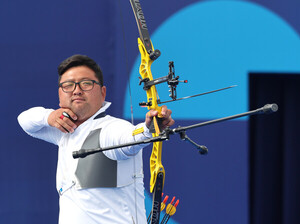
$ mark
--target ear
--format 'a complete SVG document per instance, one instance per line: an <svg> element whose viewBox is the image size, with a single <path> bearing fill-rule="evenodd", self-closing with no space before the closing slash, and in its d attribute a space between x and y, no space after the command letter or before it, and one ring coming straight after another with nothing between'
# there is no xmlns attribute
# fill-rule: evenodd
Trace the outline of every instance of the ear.
<svg viewBox="0 0 300 224"><path fill-rule="evenodd" d="M106 86L102 86L101 91L101 95L102 93L103 100L105 100L106 94Z"/></svg>
<svg viewBox="0 0 300 224"><path fill-rule="evenodd" d="M61 88L59 88L58 92L58 96L59 100L58 98L59 102L59 107L62 108L63 107L60 99L61 97L61 90L62 92Z"/></svg>

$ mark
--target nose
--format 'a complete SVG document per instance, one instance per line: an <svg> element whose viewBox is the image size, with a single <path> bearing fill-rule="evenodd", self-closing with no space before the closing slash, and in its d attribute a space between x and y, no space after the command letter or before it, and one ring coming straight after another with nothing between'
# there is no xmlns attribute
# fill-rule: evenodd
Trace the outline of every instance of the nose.
<svg viewBox="0 0 300 224"><path fill-rule="evenodd" d="M74 95L81 95L83 92L81 88L80 87L79 83L76 83L75 88L73 92Z"/></svg>

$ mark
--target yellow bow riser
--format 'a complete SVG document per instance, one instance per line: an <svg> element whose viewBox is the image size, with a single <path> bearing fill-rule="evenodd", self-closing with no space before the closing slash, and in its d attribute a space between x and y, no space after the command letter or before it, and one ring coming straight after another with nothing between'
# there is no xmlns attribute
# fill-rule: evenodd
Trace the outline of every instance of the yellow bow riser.
<svg viewBox="0 0 300 224"><path fill-rule="evenodd" d="M151 174L150 183L150 192L152 193L154 189L156 183L157 175L160 173L164 174L163 175L163 182L164 184L165 171L163 166L161 162L162 144L162 142L154 142L153 145L152 153L150 159L150 170ZM144 45L140 38L138 38L138 46L141 56L141 62L139 71L141 76L142 76L142 79L148 78L149 80L153 80L153 77L151 71L151 67L153 60L150 59L149 54L148 54ZM154 110L158 111L158 117L160 116L161 112L161 107L158 106L157 101L157 91L155 85L153 85L147 90L146 91L147 97L147 101L152 103L151 104L147 106L148 110L154 109ZM157 120L154 116L153 120L155 129L155 133L153 133L153 137L157 137L160 133L157 123Z"/></svg>

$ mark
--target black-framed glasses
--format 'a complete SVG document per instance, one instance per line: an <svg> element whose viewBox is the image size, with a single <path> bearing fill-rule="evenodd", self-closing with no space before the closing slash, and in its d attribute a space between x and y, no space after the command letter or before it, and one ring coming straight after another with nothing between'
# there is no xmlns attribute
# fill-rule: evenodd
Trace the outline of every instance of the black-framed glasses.
<svg viewBox="0 0 300 224"><path fill-rule="evenodd" d="M64 81L66 82L59 83L59 87L61 87L64 92L67 93L73 92L76 88L77 85L79 85L80 89L83 91L89 91L93 89L95 83L101 86L102 85L98 82L94 80L83 80L79 82L69 81Z"/></svg>

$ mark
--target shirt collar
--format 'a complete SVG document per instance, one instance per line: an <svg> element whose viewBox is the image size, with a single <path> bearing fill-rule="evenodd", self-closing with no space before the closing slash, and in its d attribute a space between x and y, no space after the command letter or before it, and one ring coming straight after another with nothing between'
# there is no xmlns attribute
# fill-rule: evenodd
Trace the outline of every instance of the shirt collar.
<svg viewBox="0 0 300 224"><path fill-rule="evenodd" d="M87 120L93 119L99 114L105 112L107 108L111 105L111 102L105 101L104 101L101 108L91 117Z"/></svg>

